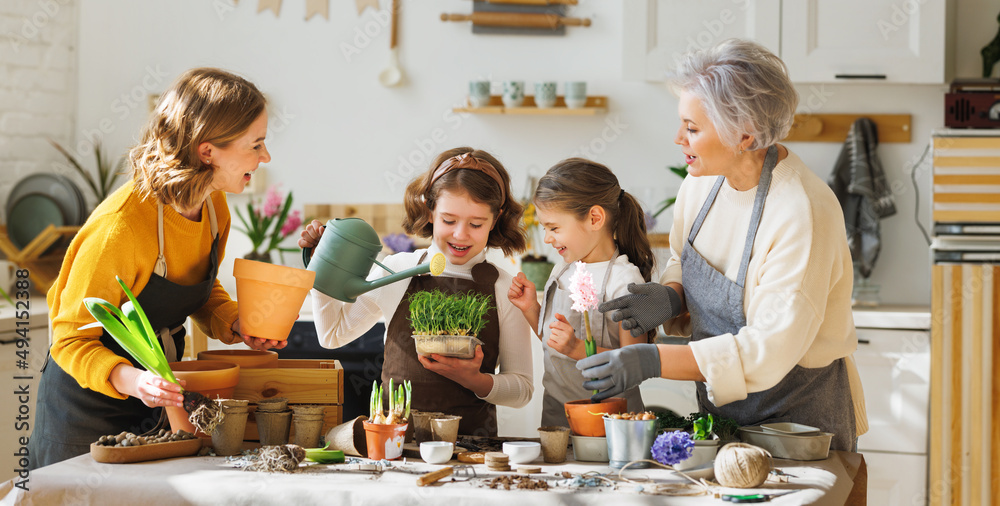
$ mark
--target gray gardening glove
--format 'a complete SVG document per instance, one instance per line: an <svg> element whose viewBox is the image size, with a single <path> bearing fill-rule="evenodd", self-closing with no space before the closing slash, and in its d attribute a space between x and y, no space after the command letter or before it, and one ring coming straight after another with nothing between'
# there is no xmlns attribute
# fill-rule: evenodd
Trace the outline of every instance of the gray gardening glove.
<svg viewBox="0 0 1000 506"><path fill-rule="evenodd" d="M600 391L592 396L592 400L596 401L622 394L627 390L638 385L647 379L661 376L661 367L658 347L653 344L635 344L616 349L607 351L588 357L577 362L576 366L582 373L585 378L596 378L583 382L583 389Z"/></svg>
<svg viewBox="0 0 1000 506"><path fill-rule="evenodd" d="M675 317L680 313L681 307L680 297L674 289L655 282L649 282L642 284L630 283L627 288L631 294L623 296L601 304L597 309L602 312L616 310L612 315L612 321L620 322L623 329L630 330L632 336L637 337L653 330L667 320Z"/></svg>

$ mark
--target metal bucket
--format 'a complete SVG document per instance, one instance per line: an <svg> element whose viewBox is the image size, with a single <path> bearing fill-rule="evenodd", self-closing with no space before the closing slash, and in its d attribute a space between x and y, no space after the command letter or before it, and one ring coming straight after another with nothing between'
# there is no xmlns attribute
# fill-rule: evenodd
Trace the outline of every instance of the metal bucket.
<svg viewBox="0 0 1000 506"><path fill-rule="evenodd" d="M632 461L647 459L651 459L651 447L655 439L657 430L657 420L635 420L613 419L605 416L604 421L606 433L609 458L609 465L614 468L620 468ZM649 463L642 462L629 467L640 468L648 467Z"/></svg>

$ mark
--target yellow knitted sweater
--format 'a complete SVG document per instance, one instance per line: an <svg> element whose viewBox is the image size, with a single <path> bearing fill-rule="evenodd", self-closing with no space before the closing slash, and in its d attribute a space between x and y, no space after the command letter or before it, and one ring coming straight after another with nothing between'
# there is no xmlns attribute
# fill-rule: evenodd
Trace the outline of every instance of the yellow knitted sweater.
<svg viewBox="0 0 1000 506"><path fill-rule="evenodd" d="M129 181L98 206L70 244L57 279L47 294L52 330L51 354L56 363L82 386L115 398L126 399L109 381L112 369L121 363L129 363L127 359L116 354L100 343L101 328L77 329L95 321L81 301L86 297L99 297L119 306L127 298L115 280L116 274L138 296L151 276L158 253L157 228L157 202L152 196L142 200ZM167 266L167 280L182 285L190 285L203 281L208 274L210 250L213 240L207 208L203 207L200 222L188 220L169 206L164 206L164 254ZM205 333L228 344L237 340L230 329L238 314L236 304L216 278L209 301L191 317ZM232 220L224 192L214 192L209 199L215 207L219 236L218 256L221 264Z"/></svg>

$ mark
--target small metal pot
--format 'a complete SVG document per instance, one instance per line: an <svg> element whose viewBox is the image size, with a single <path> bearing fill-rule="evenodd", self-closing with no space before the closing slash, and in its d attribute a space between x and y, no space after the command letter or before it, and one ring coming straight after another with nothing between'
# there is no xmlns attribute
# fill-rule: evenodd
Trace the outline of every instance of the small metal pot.
<svg viewBox="0 0 1000 506"><path fill-rule="evenodd" d="M609 459L609 465L614 468L621 468L630 462L645 459L651 459L651 447L655 439L657 430L657 420L637 420L615 419L605 416L604 421L607 440ZM648 467L649 463L641 462L629 467L642 468Z"/></svg>

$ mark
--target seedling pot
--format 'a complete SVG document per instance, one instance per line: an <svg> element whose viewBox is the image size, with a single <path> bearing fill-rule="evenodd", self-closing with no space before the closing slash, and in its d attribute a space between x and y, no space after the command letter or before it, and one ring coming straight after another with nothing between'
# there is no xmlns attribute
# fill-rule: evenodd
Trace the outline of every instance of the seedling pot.
<svg viewBox="0 0 1000 506"><path fill-rule="evenodd" d="M368 458L375 460L393 460L402 456L405 435L408 424L374 424L364 421L363 424L366 434L366 438L368 453Z"/></svg>
<svg viewBox="0 0 1000 506"><path fill-rule="evenodd" d="M577 400L565 403L564 407L570 428L575 435L591 437L602 437L606 435L604 423L602 419L603 414L623 413L627 411L627 400L623 398L610 398L594 404L590 399Z"/></svg>

